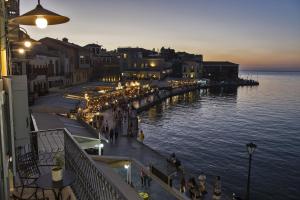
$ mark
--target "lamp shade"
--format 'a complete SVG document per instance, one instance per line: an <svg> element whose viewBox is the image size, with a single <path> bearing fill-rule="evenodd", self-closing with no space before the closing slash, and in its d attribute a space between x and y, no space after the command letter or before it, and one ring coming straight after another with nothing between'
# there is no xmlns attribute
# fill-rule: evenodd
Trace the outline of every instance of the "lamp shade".
<svg viewBox="0 0 300 200"><path fill-rule="evenodd" d="M35 26L36 24L36 20L39 18L43 18L47 20L48 25L53 25L65 23L69 21L70 20L69 18L58 14L43 8L40 4L38 4L35 9L32 10L18 17L16 17L12 19L11 20L12 23L23 25L30 25Z"/></svg>
<svg viewBox="0 0 300 200"><path fill-rule="evenodd" d="M255 144L251 142L252 143L249 143L246 145L249 155L251 155L257 147L257 145L255 145Z"/></svg>

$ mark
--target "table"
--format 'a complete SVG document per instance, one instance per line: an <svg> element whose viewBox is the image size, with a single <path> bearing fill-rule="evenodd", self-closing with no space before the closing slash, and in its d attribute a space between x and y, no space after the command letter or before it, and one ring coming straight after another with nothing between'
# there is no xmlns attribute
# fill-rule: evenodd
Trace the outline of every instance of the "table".
<svg viewBox="0 0 300 200"><path fill-rule="evenodd" d="M39 177L36 182L37 186L42 189L47 190L52 190L54 194L56 200L58 200L62 199L62 191L65 187L70 186L75 182L75 176L72 172L68 170L64 170L63 175L63 179L60 181L56 182L52 181L52 173L48 173ZM58 191L56 194L56 190L58 190Z"/></svg>

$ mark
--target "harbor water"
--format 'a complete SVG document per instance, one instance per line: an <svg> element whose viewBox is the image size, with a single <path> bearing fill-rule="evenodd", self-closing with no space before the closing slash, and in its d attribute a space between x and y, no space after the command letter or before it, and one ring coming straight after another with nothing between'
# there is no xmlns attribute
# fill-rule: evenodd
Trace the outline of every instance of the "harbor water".
<svg viewBox="0 0 300 200"><path fill-rule="evenodd" d="M217 174L221 176L223 192L229 195L235 193L244 198L246 192L248 165L248 155L245 144L253 142L258 146L253 155L251 181L251 199L256 200L295 200L300 198L300 73L278 72L242 72L241 76L259 80L260 85L252 87L224 88L209 90L200 90L172 97L140 114L140 126L145 134L145 143L156 150L165 155L175 152L186 170L190 172L190 176L197 176L202 172L206 173L210 183Z"/></svg>

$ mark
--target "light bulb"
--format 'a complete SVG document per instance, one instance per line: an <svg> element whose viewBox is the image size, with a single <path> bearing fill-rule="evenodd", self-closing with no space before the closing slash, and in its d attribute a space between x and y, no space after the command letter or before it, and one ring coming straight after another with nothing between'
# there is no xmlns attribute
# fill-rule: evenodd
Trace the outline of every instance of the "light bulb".
<svg viewBox="0 0 300 200"><path fill-rule="evenodd" d="M26 48L30 48L32 44L31 43L30 41L26 41L25 40L24 45Z"/></svg>
<svg viewBox="0 0 300 200"><path fill-rule="evenodd" d="M22 48L19 48L18 51L20 54L24 54L25 52L26 51Z"/></svg>
<svg viewBox="0 0 300 200"><path fill-rule="evenodd" d="M43 17L38 17L35 21L36 25L38 28L43 29L47 27L48 23L47 19L46 19Z"/></svg>

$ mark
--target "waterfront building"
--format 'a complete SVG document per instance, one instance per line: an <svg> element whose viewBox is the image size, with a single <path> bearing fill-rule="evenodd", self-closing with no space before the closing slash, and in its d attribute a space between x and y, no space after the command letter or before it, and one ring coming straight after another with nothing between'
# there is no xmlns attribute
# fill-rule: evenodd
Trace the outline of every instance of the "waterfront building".
<svg viewBox="0 0 300 200"><path fill-rule="evenodd" d="M32 45L30 49L21 54L17 50L19 45L11 44L12 52L11 62L12 64L12 75L26 75L28 83L28 91L29 97L31 104L39 96L46 94L49 91L54 91L72 83L67 78L66 80L65 73L68 70L64 64L63 66L59 56L59 52L55 50L51 50L45 45L32 40ZM25 33L23 31L19 31L19 38L28 38L29 36Z"/></svg>
<svg viewBox="0 0 300 200"><path fill-rule="evenodd" d="M120 63L122 71L122 77L125 79L143 79L148 80L152 79L157 80L161 80L168 76L172 72L171 63L165 61L165 59L153 51L148 50L141 48L118 48L118 52L120 55Z"/></svg>
<svg viewBox="0 0 300 200"><path fill-rule="evenodd" d="M239 65L231 62L225 61L204 61L203 64L203 78L209 79L212 81L220 82L221 81L238 81Z"/></svg>
<svg viewBox="0 0 300 200"><path fill-rule="evenodd" d="M59 52L60 60L61 63L63 68L68 69L65 71L65 75L68 80L69 78L72 85L74 85L87 82L90 78L91 70L90 54L89 50L73 43L70 43L67 38L62 38L64 39L60 40L47 37L40 40L40 42L44 44L51 50L55 50Z"/></svg>
<svg viewBox="0 0 300 200"><path fill-rule="evenodd" d="M162 47L160 50L160 55L167 61L172 61L178 57L175 51L175 49L167 48Z"/></svg>
<svg viewBox="0 0 300 200"><path fill-rule="evenodd" d="M198 54L192 54L185 52L177 52L176 51L175 56L171 53L172 57L173 57L171 61L172 63L172 72L171 76L173 77L180 78L185 78L194 79L201 78L202 76L203 57L201 54L197 55ZM170 58L170 53L168 53L166 59ZM163 50L168 52L171 50ZM166 53L161 54L166 56Z"/></svg>
<svg viewBox="0 0 300 200"><path fill-rule="evenodd" d="M184 61L182 65L182 78L196 79L199 78L200 74L200 63L195 61Z"/></svg>
<svg viewBox="0 0 300 200"><path fill-rule="evenodd" d="M94 80L99 80L105 82L116 82L120 81L121 72L120 71L119 57L116 51L108 51L105 49L101 47L103 46L96 44L89 44L85 46L84 47L89 50L90 53L92 70L93 72L91 78Z"/></svg>

